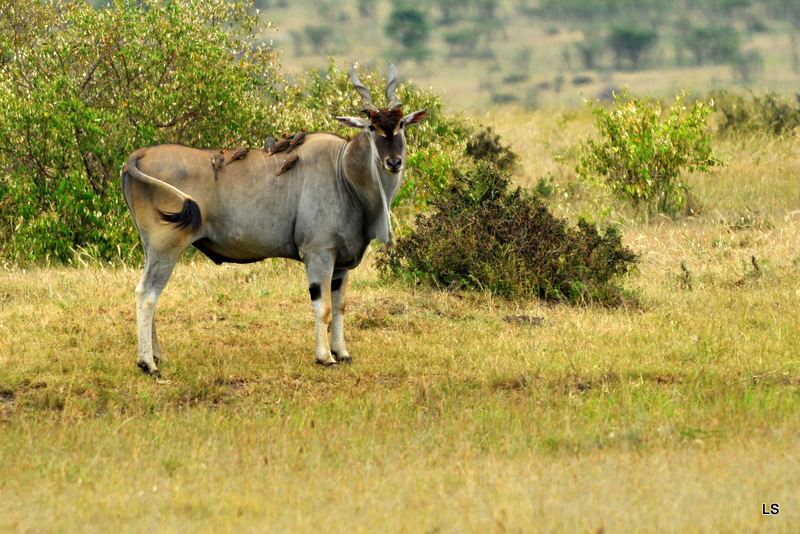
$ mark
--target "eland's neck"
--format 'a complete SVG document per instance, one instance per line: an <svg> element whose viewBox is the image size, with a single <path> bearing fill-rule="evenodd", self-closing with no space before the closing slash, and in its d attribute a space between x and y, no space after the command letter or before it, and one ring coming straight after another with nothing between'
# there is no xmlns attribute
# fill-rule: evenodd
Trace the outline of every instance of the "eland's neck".
<svg viewBox="0 0 800 534"><path fill-rule="evenodd" d="M372 237L376 238L388 244L393 242L391 230L390 208L391 204L398 192L403 179L404 171L394 174L388 172L379 157L368 131L362 131L357 137L348 143L343 153L341 166L346 180L354 190L365 211L366 216L370 223Z"/></svg>
<svg viewBox="0 0 800 534"><path fill-rule="evenodd" d="M387 171L379 157L374 146L370 141L371 134L363 130L358 136L348 143L343 156L343 169L348 180L364 194L370 196L378 194L378 183L382 187L387 200L390 205L398 192L404 176L404 170L394 174Z"/></svg>

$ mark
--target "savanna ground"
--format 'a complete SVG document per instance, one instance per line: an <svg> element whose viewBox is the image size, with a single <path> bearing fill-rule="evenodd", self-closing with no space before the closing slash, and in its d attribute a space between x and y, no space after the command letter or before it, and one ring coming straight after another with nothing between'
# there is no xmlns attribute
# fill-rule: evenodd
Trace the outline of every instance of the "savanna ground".
<svg viewBox="0 0 800 534"><path fill-rule="evenodd" d="M218 268L198 254L179 265L159 304L160 335L166 357L160 380L142 375L136 367L134 288L140 275L139 267L109 268L90 263L69 268L8 269L0 276L0 532L215 531L442 532L794 532L800 522L800 195L800 140L755 137L717 141L715 148L727 165L707 175L690 177L700 214L674 220L636 216L592 186L572 184L571 172L556 159L591 130L588 112L495 110L485 117L523 155L516 181L533 186L549 175L551 207L572 220L585 213L621 226L626 242L642 255L638 270L624 281L637 301L615 309L498 300L485 294L454 293L382 280L369 255L352 276L347 332L354 363L334 371L313 365L313 322L302 265L281 261ZM779 504L780 515L761 515L773 503Z"/></svg>

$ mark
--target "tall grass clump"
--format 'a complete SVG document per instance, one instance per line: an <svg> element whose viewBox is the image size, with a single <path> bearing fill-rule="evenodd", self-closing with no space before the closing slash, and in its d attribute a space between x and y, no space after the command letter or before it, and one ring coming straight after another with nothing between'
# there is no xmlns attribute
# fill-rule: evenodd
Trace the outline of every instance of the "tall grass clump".
<svg viewBox="0 0 800 534"><path fill-rule="evenodd" d="M680 93L670 107L663 109L660 103L646 98L637 98L624 91L615 95L613 105L609 108L591 101L587 104L592 113L599 138L589 138L579 145L578 161L572 166L581 178L606 184L617 197L631 203L636 209L672 215L680 213L687 208L690 197L689 187L684 178L685 174L697 171L704 172L721 163L713 155L706 118L713 108L700 100L690 105L686 101L687 93Z"/></svg>
<svg viewBox="0 0 800 534"><path fill-rule="evenodd" d="M722 118L719 128L720 134L729 135L737 133L742 134L765 133L782 137L800 127L800 93L795 95L795 102L788 102L774 92L767 92L761 96L751 92L750 98L727 92L721 92L715 95L716 108L720 111Z"/></svg>
<svg viewBox="0 0 800 534"><path fill-rule="evenodd" d="M473 166L456 174L452 185L435 204L435 211L429 215L418 215L414 231L399 239L395 251L382 251L377 263L384 273L447 288L482 290L507 298L538 298L557 302L615 304L621 301L619 278L630 270L636 261L636 255L622 243L620 232L611 227L600 233L593 224L582 220L574 227L554 216L539 198L520 188L512 188L510 177L488 161L479 161Z"/></svg>

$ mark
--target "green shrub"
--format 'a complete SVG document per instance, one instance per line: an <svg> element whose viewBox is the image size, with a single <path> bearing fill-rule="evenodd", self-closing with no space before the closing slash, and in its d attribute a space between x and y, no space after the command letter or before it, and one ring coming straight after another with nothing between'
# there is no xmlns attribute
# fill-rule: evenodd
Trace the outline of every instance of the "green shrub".
<svg viewBox="0 0 800 534"><path fill-rule="evenodd" d="M493 132L492 128L487 128L469 136L466 145L466 154L477 161L490 161L502 172L507 172L512 170L518 159L518 155L507 146L503 145L500 136Z"/></svg>
<svg viewBox="0 0 800 534"><path fill-rule="evenodd" d="M580 144L578 162L573 166L578 175L587 180L599 180L605 182L618 197L631 202L637 208L653 209L666 214L677 214L687 205L689 187L682 179L683 172L706 171L721 163L713 157L706 118L712 108L700 101L688 106L685 93L678 94L672 106L664 111L659 103L646 98L631 97L624 91L614 96L614 106L610 109L593 102L587 103L593 114L600 139L589 139Z"/></svg>
<svg viewBox="0 0 800 534"><path fill-rule="evenodd" d="M792 103L784 101L780 96L773 92L768 92L762 95L751 94L749 99L732 93L720 92L714 96L715 106L722 114L722 120L719 128L720 134L725 135L736 133L766 133L779 136L787 134L800 126L800 92L796 96L796 101Z"/></svg>
<svg viewBox="0 0 800 534"><path fill-rule="evenodd" d="M618 277L628 272L636 261L635 254L622 244L620 233L611 227L601 234L593 224L583 221L571 229L565 221L554 217L542 201L518 188L512 190L510 179L489 162L482 161L456 176L454 183L435 204L434 214L418 216L415 230L399 239L395 251L381 251L377 263L384 274L405 277L443 287L485 290L507 298L538 297L547 300L575 303L590 302L613 304L620 301L620 289L616 284Z"/></svg>
<svg viewBox="0 0 800 534"><path fill-rule="evenodd" d="M18 262L34 262L50 258L68 262L75 249L87 249L101 259L130 258L138 242L118 187L119 169L129 153L140 146L169 142L203 146L227 146L244 143L245 132L262 131L268 122L264 98L275 97L282 80L274 52L254 40L263 27L241 2L185 0L173 2L118 0L106 9L95 10L81 1L40 2L36 0L18 0L0 12L0 203L0 254L3 259Z"/></svg>

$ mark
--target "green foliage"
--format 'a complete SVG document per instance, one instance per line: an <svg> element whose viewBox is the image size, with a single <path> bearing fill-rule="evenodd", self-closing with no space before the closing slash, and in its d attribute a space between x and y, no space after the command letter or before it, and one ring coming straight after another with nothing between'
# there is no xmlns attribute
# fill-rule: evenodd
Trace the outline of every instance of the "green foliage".
<svg viewBox="0 0 800 534"><path fill-rule="evenodd" d="M745 53L739 53L731 62L732 71L737 80L747 83L751 82L758 76L763 74L765 61L763 57L758 51L752 50Z"/></svg>
<svg viewBox="0 0 800 534"><path fill-rule="evenodd" d="M315 54L321 54L328 47L333 35L333 28L329 25L306 25L304 29L304 35L310 44Z"/></svg>
<svg viewBox="0 0 800 534"><path fill-rule="evenodd" d="M642 55L654 46L658 39L658 33L653 30L645 28L640 28L636 26L619 26L612 29L608 39L608 42L615 56L618 69L622 64L623 60L627 60L634 70L639 68Z"/></svg>
<svg viewBox="0 0 800 534"><path fill-rule="evenodd" d="M632 202L635 207L655 208L659 213L676 214L685 207L688 199L688 186L681 178L683 172L706 171L721 163L713 157L706 120L711 108L700 100L689 107L686 103L686 93L680 93L671 107L664 111L660 104L649 99L632 97L625 91L615 96L614 104L611 110L593 102L586 103L593 113L600 140L589 139L580 144L578 161L573 167L583 179L604 181L618 197Z"/></svg>
<svg viewBox="0 0 800 534"><path fill-rule="evenodd" d="M623 15L663 13L674 8L674 3L670 0L540 0L540 12L544 15L551 18L564 18L585 21L594 21L605 18L615 18Z"/></svg>
<svg viewBox="0 0 800 534"><path fill-rule="evenodd" d="M473 27L455 29L443 33L444 40L450 48L449 57L475 57L478 49L478 41L476 37L476 27L472 26Z"/></svg>
<svg viewBox="0 0 800 534"><path fill-rule="evenodd" d="M682 31L677 46L685 48L694 56L694 62L698 65L709 63L718 64L732 61L740 57L741 39L736 29L730 26L717 26L695 27L688 23L684 23L688 28Z"/></svg>
<svg viewBox="0 0 800 534"><path fill-rule="evenodd" d="M613 305L620 301L620 291L615 279L629 271L637 257L622 244L620 233L611 227L602 234L590 223L581 220L577 228L570 228L565 221L554 217L542 201L518 188L512 191L510 179L489 162L483 161L456 176L454 185L437 201L435 214L418 216L415 231L399 239L395 251L381 253L377 264L384 273L410 277L439 286L483 290L508 298L537 298L574 303L594 302Z"/></svg>
<svg viewBox="0 0 800 534"><path fill-rule="evenodd" d="M469 11L470 3L463 0L435 0L431 3L437 7L441 15L440 23L446 25L452 25L459 21L466 19L469 15Z"/></svg>
<svg viewBox="0 0 800 534"><path fill-rule="evenodd" d="M405 55L420 61L426 58L429 53L427 46L431 32L431 27L426 15L421 11L412 7L394 7L386 24L384 30L387 36L403 47Z"/></svg>
<svg viewBox="0 0 800 534"><path fill-rule="evenodd" d="M137 241L117 184L119 168L131 151L143 145L171 142L202 146L226 146L245 143L245 132L262 131L267 121L265 98L275 98L281 79L275 54L268 46L257 45L254 36L264 28L241 2L184 0L171 2L118 0L106 9L95 10L83 2L66 0L52 3L19 0L0 13L0 114L0 203L0 255L9 261L30 262L51 258L67 262L76 249L86 249L101 259L130 258Z"/></svg>
<svg viewBox="0 0 800 534"><path fill-rule="evenodd" d="M509 147L502 144L500 136L494 133L491 127L478 132L470 137L466 145L466 153L475 160L480 161L490 161L501 171L506 172L512 170L518 159L518 155Z"/></svg>
<svg viewBox="0 0 800 534"><path fill-rule="evenodd" d="M587 32L583 39L574 45L585 69L592 70L596 68L604 52L604 44L601 39L591 32Z"/></svg>
<svg viewBox="0 0 800 534"><path fill-rule="evenodd" d="M751 93L751 97L747 99L739 95L722 92L714 96L716 107L723 115L723 119L720 125L720 133L724 135L735 133L765 133L781 136L793 131L800 126L800 92L796 95L794 103L788 102L773 92L768 92L762 95Z"/></svg>

